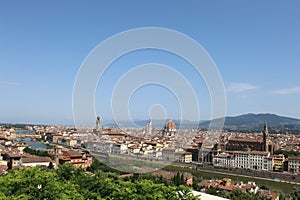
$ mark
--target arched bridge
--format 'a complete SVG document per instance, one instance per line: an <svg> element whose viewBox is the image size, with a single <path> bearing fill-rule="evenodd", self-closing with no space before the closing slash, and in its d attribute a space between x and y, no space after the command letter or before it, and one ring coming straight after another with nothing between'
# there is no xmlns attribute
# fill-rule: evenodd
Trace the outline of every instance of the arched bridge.
<svg viewBox="0 0 300 200"><path fill-rule="evenodd" d="M18 134L17 133L16 138L26 138L37 139L41 139L41 135L35 134Z"/></svg>

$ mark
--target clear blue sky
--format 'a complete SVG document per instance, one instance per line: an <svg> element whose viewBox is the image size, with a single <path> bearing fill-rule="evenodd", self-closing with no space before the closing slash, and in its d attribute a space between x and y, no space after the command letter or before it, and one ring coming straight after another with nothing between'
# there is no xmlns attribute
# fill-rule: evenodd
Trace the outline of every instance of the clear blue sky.
<svg viewBox="0 0 300 200"><path fill-rule="evenodd" d="M172 29L183 33L194 39L206 49L218 67L227 89L227 115L237 115L245 113L273 113L286 116L300 118L299 106L300 92L300 2L296 0L292 1L277 1L273 0L265 1L163 1L18 1L2 0L0 4L0 89L1 93L0 116L0 122L51 123L68 124L72 123L72 98L73 86L78 69L85 58L94 47L112 35L129 29L141 27L162 27ZM145 63L154 62L166 64L181 72L180 66L189 66L183 60L167 53L153 50L130 53L116 61L100 82L102 89L97 90L96 99L96 109L103 119L111 119L109 95L119 77L132 67ZM168 117L179 118L178 104L170 92L156 86L147 86L136 92L132 98L130 106L132 117L138 119L147 119L149 107L154 104L165 104ZM194 84L200 101L201 119L210 119L209 96L202 80L198 77L193 76L193 71L183 70L184 75ZM128 66L123 68L119 66Z"/></svg>

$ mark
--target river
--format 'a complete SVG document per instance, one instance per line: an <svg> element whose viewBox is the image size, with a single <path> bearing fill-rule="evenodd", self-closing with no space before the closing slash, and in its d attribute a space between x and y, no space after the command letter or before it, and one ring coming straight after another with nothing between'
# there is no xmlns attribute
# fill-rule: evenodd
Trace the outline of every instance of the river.
<svg viewBox="0 0 300 200"><path fill-rule="evenodd" d="M45 144L35 139L33 140L30 139L32 138L22 138L23 141L28 145L29 145L29 147L35 150L43 150L52 149L52 147ZM23 130L16 130L16 133L19 134L30 134L34 133L33 131ZM21 138L17 138L16 141L21 141Z"/></svg>

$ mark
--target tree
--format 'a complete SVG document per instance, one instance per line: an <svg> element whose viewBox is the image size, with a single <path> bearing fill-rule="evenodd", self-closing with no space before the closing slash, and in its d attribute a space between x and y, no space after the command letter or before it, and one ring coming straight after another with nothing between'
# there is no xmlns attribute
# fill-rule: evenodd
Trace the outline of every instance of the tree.
<svg viewBox="0 0 300 200"><path fill-rule="evenodd" d="M230 198L232 200L238 200L242 199L253 200L268 200L265 198L263 198L258 195L260 194L256 194L244 192L240 190L233 190L235 191L231 192L228 198Z"/></svg>
<svg viewBox="0 0 300 200"><path fill-rule="evenodd" d="M296 200L300 199L300 189L298 188L294 188L293 193L292 191L291 197L294 199L298 199Z"/></svg>
<svg viewBox="0 0 300 200"><path fill-rule="evenodd" d="M47 152L48 151L39 150L35 150L28 147L26 147L23 151L32 155L34 155L44 157L48 157L53 158L53 155Z"/></svg>
<svg viewBox="0 0 300 200"><path fill-rule="evenodd" d="M69 163L64 163L66 164L60 165L58 167L57 174L59 178L59 179L67 181L71 180L74 175L76 170L77 170L73 165Z"/></svg>
<svg viewBox="0 0 300 200"><path fill-rule="evenodd" d="M48 169L53 169L54 167L52 162L50 162L48 166Z"/></svg>
<svg viewBox="0 0 300 200"><path fill-rule="evenodd" d="M8 199L70 199L84 199L82 195L78 193L76 189L74 184L60 181L59 180L55 171L53 170L49 171L45 170L41 170L38 166L34 168L25 168L21 170L15 170L9 173L5 176L0 176L0 196L4 196Z"/></svg>
<svg viewBox="0 0 300 200"><path fill-rule="evenodd" d="M50 200L59 199L77 199L81 200L86 199L119 199L138 200L147 199L152 200L157 199L161 200L165 199L176 200L180 199L189 200L198 199L192 195L190 189L183 186L177 187L154 183L149 180L140 180L141 176L133 182L131 181L125 181L118 179L116 174L99 171L92 175L88 175L84 173L83 169L74 167L70 164L63 164L65 165L60 165L58 170L46 170L39 167L29 168L24 168L20 170L15 170L11 171L5 176L0 176L0 199L46 199Z"/></svg>
<svg viewBox="0 0 300 200"><path fill-rule="evenodd" d="M184 185L184 174L182 173L180 177L180 185Z"/></svg>

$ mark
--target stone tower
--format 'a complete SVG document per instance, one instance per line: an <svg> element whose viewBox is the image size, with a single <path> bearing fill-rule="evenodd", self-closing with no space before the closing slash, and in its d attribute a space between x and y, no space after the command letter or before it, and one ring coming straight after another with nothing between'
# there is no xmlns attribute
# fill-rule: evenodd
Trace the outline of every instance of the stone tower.
<svg viewBox="0 0 300 200"><path fill-rule="evenodd" d="M97 116L96 125L96 130L99 130L100 126L100 118L101 117Z"/></svg>
<svg viewBox="0 0 300 200"><path fill-rule="evenodd" d="M267 122L264 123L263 138L263 149L264 151L268 151L268 140L267 142L268 138L268 134L269 135Z"/></svg>
<svg viewBox="0 0 300 200"><path fill-rule="evenodd" d="M150 136L152 135L152 122L150 119L149 122L147 124L147 135Z"/></svg>

